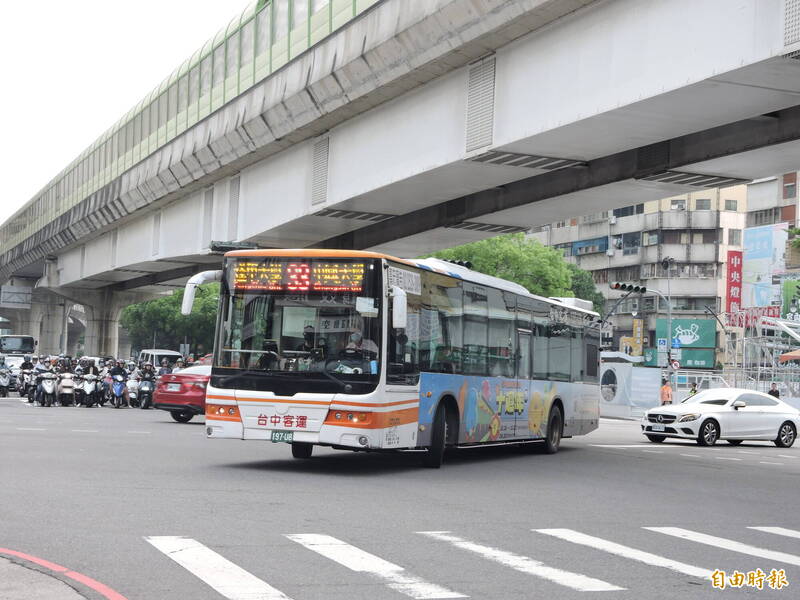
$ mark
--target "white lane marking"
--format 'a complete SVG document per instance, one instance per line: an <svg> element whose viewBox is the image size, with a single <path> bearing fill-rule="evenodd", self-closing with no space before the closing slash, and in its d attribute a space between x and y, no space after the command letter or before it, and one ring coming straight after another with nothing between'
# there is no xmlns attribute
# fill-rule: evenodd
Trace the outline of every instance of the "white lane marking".
<svg viewBox="0 0 800 600"><path fill-rule="evenodd" d="M71 432L86 433L95 433L99 432L99 430L87 429L72 429Z"/></svg>
<svg viewBox="0 0 800 600"><path fill-rule="evenodd" d="M777 455L778 457L785 458L794 459L798 458L797 456L787 455Z"/></svg>
<svg viewBox="0 0 800 600"><path fill-rule="evenodd" d="M648 450L644 449L646 450L642 450L642 452L649 453L660 453L658 454L664 453L663 451L659 450Z"/></svg>
<svg viewBox="0 0 800 600"><path fill-rule="evenodd" d="M764 532L771 533L788 537L800 539L800 531L790 529L781 527L747 527L750 529L756 530Z"/></svg>
<svg viewBox="0 0 800 600"><path fill-rule="evenodd" d="M749 451L739 450L738 452L743 454L747 454L756 455L760 454L759 452Z"/></svg>
<svg viewBox="0 0 800 600"><path fill-rule="evenodd" d="M451 534L446 531L423 531L418 533L442 541L447 542L459 548L479 555L487 559L527 574L543 578L558 584L580 591L618 591L626 589L598 579L591 578L585 575L550 567L532 558L466 540Z"/></svg>
<svg viewBox="0 0 800 600"><path fill-rule="evenodd" d="M193 539L179 536L154 536L143 538L149 543L200 579L219 593L230 600L291 600L285 594Z"/></svg>
<svg viewBox="0 0 800 600"><path fill-rule="evenodd" d="M639 444L589 444L594 447L609 448L615 448L619 449L634 448L639 448L641 449L646 448L651 444L647 443L641 443ZM681 446L662 446L663 449L677 449L681 448Z"/></svg>
<svg viewBox="0 0 800 600"><path fill-rule="evenodd" d="M674 527L644 527L644 529L657 532L687 540L720 548L731 551L776 561L790 564L800 566L800 556L790 554L757 547L732 540L709 535L685 529Z"/></svg>
<svg viewBox="0 0 800 600"><path fill-rule="evenodd" d="M778 465L784 465L784 463L780 462L763 461L759 461L759 464Z"/></svg>
<svg viewBox="0 0 800 600"><path fill-rule="evenodd" d="M535 529L534 531L607 552L633 560L654 566L667 568L677 572L700 578L711 578L712 571L653 554L569 529Z"/></svg>
<svg viewBox="0 0 800 600"><path fill-rule="evenodd" d="M464 598L469 597L426 581L409 573L402 567L382 559L331 536L319 534L286 534L286 537L321 555L342 565L356 572L368 573L386 581L388 587L418 600L431 599Z"/></svg>
<svg viewBox="0 0 800 600"><path fill-rule="evenodd" d="M742 461L744 459L732 457L721 457L719 456L714 458L721 460Z"/></svg>
<svg viewBox="0 0 800 600"><path fill-rule="evenodd" d="M701 457L700 455L692 454L681 453L680 456L691 457Z"/></svg>
<svg viewBox="0 0 800 600"><path fill-rule="evenodd" d="M44 428L32 428L20 427L15 428L20 431L45 431L48 429Z"/></svg>

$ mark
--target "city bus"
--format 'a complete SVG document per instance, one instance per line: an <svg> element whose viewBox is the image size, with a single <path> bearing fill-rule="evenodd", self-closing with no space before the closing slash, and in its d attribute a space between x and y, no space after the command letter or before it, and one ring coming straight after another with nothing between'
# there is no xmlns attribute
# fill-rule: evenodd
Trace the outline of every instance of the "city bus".
<svg viewBox="0 0 800 600"><path fill-rule="evenodd" d="M586 434L598 428L600 392L598 378L600 334L598 314L579 305L582 301L537 297L520 285L435 258L407 260L368 251L310 250L237 250L226 253L222 270L198 274L187 283L182 312L189 314L197 285L214 279L221 282L213 365L206 396L206 435L212 439L261 440L290 443L294 458L309 458L315 445L352 450L422 450L424 465L439 468L445 448L493 444L535 445L547 453L557 452L562 438Z"/></svg>
<svg viewBox="0 0 800 600"><path fill-rule="evenodd" d="M33 354L36 346L36 342L32 335L21 335L5 334L0 336L0 354L13 355L20 355Z"/></svg>

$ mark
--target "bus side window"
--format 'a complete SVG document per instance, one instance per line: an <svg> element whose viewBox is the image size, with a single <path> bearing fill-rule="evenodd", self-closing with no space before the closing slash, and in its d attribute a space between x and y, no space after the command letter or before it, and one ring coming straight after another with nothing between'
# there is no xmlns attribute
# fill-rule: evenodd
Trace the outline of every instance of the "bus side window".
<svg viewBox="0 0 800 600"><path fill-rule="evenodd" d="M518 346L518 358L516 375L518 379L530 379L531 369L531 345L532 339L531 332L518 330L517 334Z"/></svg>

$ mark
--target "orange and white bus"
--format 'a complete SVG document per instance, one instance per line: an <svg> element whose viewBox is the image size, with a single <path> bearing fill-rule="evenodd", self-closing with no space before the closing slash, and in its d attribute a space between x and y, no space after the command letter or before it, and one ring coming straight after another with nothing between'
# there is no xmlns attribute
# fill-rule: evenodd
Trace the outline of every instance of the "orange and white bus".
<svg viewBox="0 0 800 600"><path fill-rule="evenodd" d="M371 252L326 250L238 250L226 253L222 270L200 273L187 283L183 311L189 314L197 284L219 279L221 288L213 367L206 398L206 437L290 442L294 458L309 458L315 445L351 450L424 449L424 464L439 468L445 447L486 444L535 442L547 453L557 452L561 438L588 433L598 427L600 392L598 382L599 342L598 315L574 299L549 299L531 295L522 286L434 258L408 260Z"/></svg>

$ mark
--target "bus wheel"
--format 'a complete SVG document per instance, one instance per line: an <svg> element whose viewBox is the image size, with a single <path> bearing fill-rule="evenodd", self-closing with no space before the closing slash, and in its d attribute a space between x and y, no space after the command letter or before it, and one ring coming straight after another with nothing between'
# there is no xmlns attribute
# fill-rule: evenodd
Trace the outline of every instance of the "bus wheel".
<svg viewBox="0 0 800 600"><path fill-rule="evenodd" d="M309 459L312 455L313 445L309 443L296 442L292 442L291 447L293 457L299 459Z"/></svg>
<svg viewBox="0 0 800 600"><path fill-rule="evenodd" d="M548 420L547 435L542 449L545 454L555 454L559 449L562 433L563 419L561 410L558 406L554 406L551 410Z"/></svg>
<svg viewBox="0 0 800 600"><path fill-rule="evenodd" d="M442 464L447 436L447 429L446 408L444 404L440 403L437 408L436 414L432 424L431 441L430 446L424 456L423 461L423 465L428 468L440 468Z"/></svg>

